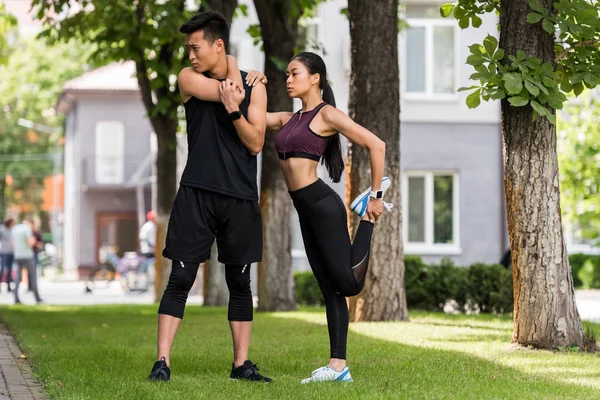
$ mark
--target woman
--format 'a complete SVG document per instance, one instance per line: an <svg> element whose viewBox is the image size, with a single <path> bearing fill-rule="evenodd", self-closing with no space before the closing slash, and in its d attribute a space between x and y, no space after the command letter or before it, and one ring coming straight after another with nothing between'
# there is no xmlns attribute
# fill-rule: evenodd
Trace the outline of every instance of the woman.
<svg viewBox="0 0 600 400"><path fill-rule="evenodd" d="M292 58L288 65L286 83L289 96L302 100L302 108L298 113L287 112L267 113L267 129L280 131L276 137L276 146L285 181L298 214L307 257L325 299L331 352L329 364L314 371L310 378L304 379L302 383L321 381L353 381L346 364L346 346L349 318L345 296L358 295L363 288L368 267L370 246L374 223L384 211L383 194L390 184L389 178L383 178L385 143L372 133L354 122L346 115L336 108L333 93L327 81L326 67L321 57L314 53L304 52ZM339 133L370 152L372 179L372 187L363 192L351 205L351 209L362 217L352 245L347 226L347 218L345 205L335 191L317 177L317 167L320 160L324 163L332 180L338 183L344 170ZM247 83L254 85L265 78L263 74L253 71L246 77Z"/></svg>
<svg viewBox="0 0 600 400"><path fill-rule="evenodd" d="M9 293L11 289L10 285L12 281L12 268L14 261L13 243L11 230L15 223L14 219L8 218L0 227L0 255L1 259L0 272L0 284L3 277L4 271L6 271L6 281Z"/></svg>

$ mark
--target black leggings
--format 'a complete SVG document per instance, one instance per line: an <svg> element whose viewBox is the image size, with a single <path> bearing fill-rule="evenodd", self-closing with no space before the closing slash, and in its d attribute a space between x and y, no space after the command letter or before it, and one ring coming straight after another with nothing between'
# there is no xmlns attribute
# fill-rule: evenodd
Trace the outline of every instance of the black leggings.
<svg viewBox="0 0 600 400"><path fill-rule="evenodd" d="M173 260L172 268L168 284L159 307L158 313L168 315L182 319L184 315L185 306L189 292L196 278L199 266L198 264L177 261ZM228 309L228 317L229 321L253 321L253 310L252 295L250 281L250 264L246 265L225 265L226 282L230 293Z"/></svg>
<svg viewBox="0 0 600 400"><path fill-rule="evenodd" d="M320 179L316 182L296 191L290 192L293 202L298 214L307 257L324 296L330 341L331 358L345 359L349 319L347 303L345 297L359 294L363 288L368 267L371 238L373 231L373 224L367 221L361 221L352 245L349 235L345 205L335 191Z"/></svg>

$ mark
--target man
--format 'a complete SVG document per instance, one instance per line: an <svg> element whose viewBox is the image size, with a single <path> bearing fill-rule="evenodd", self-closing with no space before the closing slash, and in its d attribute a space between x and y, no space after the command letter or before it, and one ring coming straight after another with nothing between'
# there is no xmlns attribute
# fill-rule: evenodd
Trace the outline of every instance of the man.
<svg viewBox="0 0 600 400"><path fill-rule="evenodd" d="M22 223L14 226L12 230L15 261L17 267L14 293L15 297L15 304L20 304L19 293L19 287L22 276L22 268L26 268L29 282L29 287L34 294L37 303L42 302L37 287L37 277L34 260L34 254L33 247L36 246L37 241L33 233L33 222L28 219L24 219Z"/></svg>
<svg viewBox="0 0 600 400"><path fill-rule="evenodd" d="M189 152L186 165L172 210L163 255L173 261L168 285L159 307L158 340L158 360L154 365L148 380L168 381L170 377L170 353L174 339L184 313L185 302L196 277L199 264L210 258L210 248L216 237L220 262L225 264L227 285L230 293L228 317L232 334L234 359L230 378L266 382L272 381L258 373L258 367L247 358L252 326L253 308L250 284L250 264L262 260L262 223L258 201L256 156L262 149L266 127L266 90L262 84L253 88L243 83L246 73L233 75L226 56L229 34L229 29L223 16L213 11L195 15L179 29L187 35L187 47L192 67L183 69L178 76L178 84L186 113ZM243 85L243 90L233 84L233 80Z"/></svg>
<svg viewBox="0 0 600 400"><path fill-rule="evenodd" d="M156 215L155 211L151 210L152 211L147 212L146 217L147 221L145 222L140 230L139 236L140 246L140 251L146 259L150 259L154 258L154 253L156 238L156 230L155 221Z"/></svg>

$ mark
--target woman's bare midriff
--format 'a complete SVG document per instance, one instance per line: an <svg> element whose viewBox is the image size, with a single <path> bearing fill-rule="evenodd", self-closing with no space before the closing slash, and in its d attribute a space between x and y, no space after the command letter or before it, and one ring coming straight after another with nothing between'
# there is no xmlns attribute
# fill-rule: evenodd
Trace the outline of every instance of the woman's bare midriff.
<svg viewBox="0 0 600 400"><path fill-rule="evenodd" d="M289 191L294 191L305 187L317 181L318 180L317 169L318 162L316 161L304 158L288 158L290 159L280 160L280 163L285 181Z"/></svg>

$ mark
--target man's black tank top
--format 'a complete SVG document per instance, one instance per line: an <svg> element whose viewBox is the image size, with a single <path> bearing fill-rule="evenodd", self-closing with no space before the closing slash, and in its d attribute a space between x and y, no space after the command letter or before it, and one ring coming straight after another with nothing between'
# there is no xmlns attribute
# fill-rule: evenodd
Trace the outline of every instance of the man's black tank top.
<svg viewBox="0 0 600 400"><path fill-rule="evenodd" d="M181 180L181 185L199 188L238 198L250 200L258 200L257 185L257 157L252 155L242 143L234 126L223 104L215 102L205 101L192 97L184 104L187 124L188 156L186 164ZM240 105L240 111L247 119L252 88L245 83L246 72L242 72L242 81L244 82L245 98Z"/></svg>

